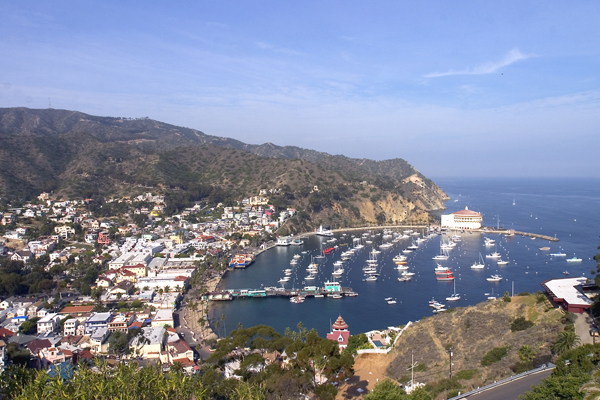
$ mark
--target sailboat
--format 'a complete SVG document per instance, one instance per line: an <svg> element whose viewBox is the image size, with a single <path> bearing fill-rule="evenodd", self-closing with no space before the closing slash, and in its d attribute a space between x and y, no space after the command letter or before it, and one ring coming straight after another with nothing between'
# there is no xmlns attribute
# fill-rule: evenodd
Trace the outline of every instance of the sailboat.
<svg viewBox="0 0 600 400"><path fill-rule="evenodd" d="M453 291L454 293L450 296L445 299L448 301L453 301L460 300L460 294L456 293L456 280L454 280L454 286Z"/></svg>
<svg viewBox="0 0 600 400"><path fill-rule="evenodd" d="M471 267L473 269L481 269L485 268L485 266L483 258L480 252L479 255L479 261L474 263Z"/></svg>

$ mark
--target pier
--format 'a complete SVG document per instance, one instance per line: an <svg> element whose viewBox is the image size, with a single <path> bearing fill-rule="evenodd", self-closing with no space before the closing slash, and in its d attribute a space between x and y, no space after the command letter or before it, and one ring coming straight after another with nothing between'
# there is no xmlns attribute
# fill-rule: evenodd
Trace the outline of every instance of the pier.
<svg viewBox="0 0 600 400"><path fill-rule="evenodd" d="M239 298L247 298L290 297L300 296L307 297L323 297L337 295L353 297L358 295L350 287L341 287L338 285L327 285L323 288L313 287L306 287L302 289L290 289L270 287L259 289L227 289L208 293L202 298L210 301L230 301Z"/></svg>
<svg viewBox="0 0 600 400"><path fill-rule="evenodd" d="M500 230L494 229L478 229L480 230L475 230L476 232L487 233L503 234L505 235L512 231L515 235L525 236L526 237L537 238L554 242L560 241L558 238L545 235L538 234L525 232L515 231Z"/></svg>

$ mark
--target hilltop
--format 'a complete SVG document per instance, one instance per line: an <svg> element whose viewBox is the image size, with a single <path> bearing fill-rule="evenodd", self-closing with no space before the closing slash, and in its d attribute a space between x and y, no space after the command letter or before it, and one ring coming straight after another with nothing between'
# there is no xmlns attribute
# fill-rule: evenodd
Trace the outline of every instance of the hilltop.
<svg viewBox="0 0 600 400"><path fill-rule="evenodd" d="M382 161L356 159L290 146L279 146L269 143L259 145L247 144L233 139L208 135L200 131L172 125L146 118L135 119L94 116L75 111L49 109L1 108L0 116L0 197L30 198L44 191L71 198L135 194L150 190L177 192L191 201L211 195L218 200L256 195L263 188L281 189L280 204L307 211L306 219L317 219L340 226L350 226L365 222L427 221L427 211L442 209L446 195L438 186L401 158Z"/></svg>

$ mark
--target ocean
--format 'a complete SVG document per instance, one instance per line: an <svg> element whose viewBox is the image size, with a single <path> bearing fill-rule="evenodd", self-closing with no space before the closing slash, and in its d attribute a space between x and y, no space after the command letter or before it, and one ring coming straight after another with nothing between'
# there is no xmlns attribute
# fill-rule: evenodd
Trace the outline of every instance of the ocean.
<svg viewBox="0 0 600 400"><path fill-rule="evenodd" d="M585 276L593 279L596 263L593 259L600 241L600 179L573 179L559 178L524 179L439 178L433 180L451 197L446 203L447 209L437 214L453 212L466 208L483 213L484 225L540 234L558 238L558 243L518 236L510 238L494 234L462 233L460 243L451 251L449 260L438 262L454 271L456 290L462 298L454 302L444 301L453 291L453 283L436 281L434 271L436 264L432 257L440 253L440 242L451 235L439 235L426 241L413 253L407 254L409 270L415 273L411 282L398 282L399 273L392 259L413 242L407 238L378 254L380 276L376 282L366 282L362 271L371 250L384 242L380 231L371 231L373 244L366 244L345 266L345 272L338 282L358 293L358 297L330 298L308 298L302 304L293 304L286 298L240 299L226 302L214 302L209 316L213 321L225 314L225 319L218 330L222 336L241 323L246 326L263 324L272 326L282 334L287 326L295 330L299 322L309 329L315 328L321 336L328 332L331 324L341 314L353 334L405 324L433 314L428 302L432 297L450 307L475 305L493 295L501 296L505 292L514 293L539 291L544 280L566 277L565 272L569 272L569 277ZM284 287L322 286L325 281L332 279L333 262L340 259L340 252L353 241L352 235L361 238L362 231L336 234L338 249L320 261L319 273L315 280L306 281L306 267L322 248L331 247L326 238L314 236L307 238L303 246L278 247L264 252L246 269L227 272L219 288L236 289L281 286L278 280L284 276L283 269L293 268L291 279ZM509 264L499 267L494 260L484 256L497 250ZM469 267L479 259L479 253L485 258L485 270L474 270ZM486 279L493 274L502 275L502 281L489 283ZM485 236L496 240L496 246L487 247L483 244ZM296 253L302 256L295 267L290 266L290 261ZM571 264L565 260L576 256L584 261ZM551 257L554 252L565 252L567 257ZM390 297L398 302L390 306L384 299ZM551 251L539 251L543 246L549 246Z"/></svg>

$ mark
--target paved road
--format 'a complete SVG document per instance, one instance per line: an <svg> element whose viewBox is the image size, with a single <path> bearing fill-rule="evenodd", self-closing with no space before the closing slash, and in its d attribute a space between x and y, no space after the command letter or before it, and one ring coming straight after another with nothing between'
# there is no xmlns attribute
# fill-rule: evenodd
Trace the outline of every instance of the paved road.
<svg viewBox="0 0 600 400"><path fill-rule="evenodd" d="M528 376L515 381L486 391L475 395L468 396L466 399L473 400L518 400L518 397L525 392L531 389L531 386L539 384L543 378L547 377L552 373L553 369L549 369L539 373Z"/></svg>

